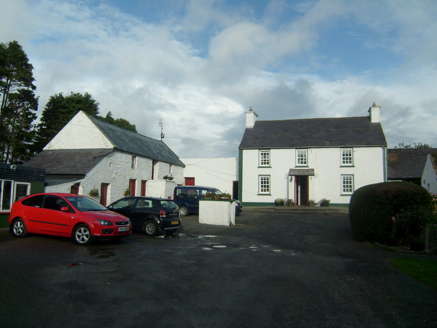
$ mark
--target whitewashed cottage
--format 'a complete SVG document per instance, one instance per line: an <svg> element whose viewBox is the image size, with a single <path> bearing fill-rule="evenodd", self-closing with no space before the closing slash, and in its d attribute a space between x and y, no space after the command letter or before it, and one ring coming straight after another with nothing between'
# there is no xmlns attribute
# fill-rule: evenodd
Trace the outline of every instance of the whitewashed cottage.
<svg viewBox="0 0 437 328"><path fill-rule="evenodd" d="M46 192L64 192L88 195L92 189L98 190L100 203L106 205L122 197L126 190L130 189L132 194L167 198L172 196L175 184L183 184L183 176L184 164L172 150L162 141L150 138L105 122L79 111L70 121L45 147L42 152L23 165L46 169Z"/></svg>
<svg viewBox="0 0 437 328"><path fill-rule="evenodd" d="M246 111L246 129L239 148L239 198L245 206L272 205L277 198L291 199L298 205L308 205L310 200L317 202L327 198L331 205L348 206L353 191L365 185L387 181L386 159L387 153L387 144L380 120L380 106L373 104L369 109L369 116L344 118L323 118L265 121L257 120L258 115L252 110Z"/></svg>

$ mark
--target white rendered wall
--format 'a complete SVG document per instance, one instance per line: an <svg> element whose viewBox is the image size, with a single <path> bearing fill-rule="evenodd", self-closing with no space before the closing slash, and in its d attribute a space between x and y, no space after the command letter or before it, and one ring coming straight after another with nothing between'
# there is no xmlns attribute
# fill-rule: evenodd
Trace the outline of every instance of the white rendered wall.
<svg viewBox="0 0 437 328"><path fill-rule="evenodd" d="M112 144L101 132L87 116L80 110L64 127L44 148L44 150L55 149L99 149L113 148Z"/></svg>
<svg viewBox="0 0 437 328"><path fill-rule="evenodd" d="M288 173L290 169L308 168L314 170L315 176L309 176L309 198L318 201L324 198L330 199L331 203L348 204L350 200L350 195L341 195L342 182L341 178L342 174L354 174L354 190L366 185L384 181L384 149L380 147L364 147L360 148L353 148L354 165L350 167L341 166L341 148L308 148L308 167L296 167L296 149L271 149L271 167L267 168L258 167L259 150L243 150L243 172L242 201L246 202L265 203L263 202L273 203L276 198L289 198L294 199L295 176L290 183ZM270 175L271 183L271 195L258 195L258 175ZM289 188L287 193L287 183Z"/></svg>
<svg viewBox="0 0 437 328"><path fill-rule="evenodd" d="M177 184L173 181L175 180L168 181L170 180L151 180L147 182L146 195L146 196L162 198L173 198L173 194L174 188Z"/></svg>
<svg viewBox="0 0 437 328"><path fill-rule="evenodd" d="M428 156L426 162L424 170L422 176L421 183L422 187L423 187L431 193L436 194L437 194L437 175L435 170L432 164L430 156Z"/></svg>
<svg viewBox="0 0 437 328"><path fill-rule="evenodd" d="M199 223L206 224L217 225L221 225L226 226L235 225L235 211L236 203L229 201L199 200Z"/></svg>
<svg viewBox="0 0 437 328"><path fill-rule="evenodd" d="M230 158L182 158L180 159L186 166L184 170L184 177L195 177L195 185L202 186L214 187L232 195L233 189L233 182L238 180L238 158L234 157Z"/></svg>

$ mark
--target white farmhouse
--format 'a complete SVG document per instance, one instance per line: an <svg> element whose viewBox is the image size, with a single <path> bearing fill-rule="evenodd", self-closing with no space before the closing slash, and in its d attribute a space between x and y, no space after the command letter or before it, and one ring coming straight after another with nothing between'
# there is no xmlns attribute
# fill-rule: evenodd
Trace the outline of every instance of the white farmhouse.
<svg viewBox="0 0 437 328"><path fill-rule="evenodd" d="M257 120L257 114L252 110L246 111L246 129L239 148L239 198L245 206L272 205L277 198L294 200L297 205L308 205L310 200L318 202L325 198L331 201L331 205L348 206L353 191L365 185L387 181L386 156L387 143L380 121L380 106L373 105L369 109L369 116L345 118L326 118L266 121Z"/></svg>
<svg viewBox="0 0 437 328"><path fill-rule="evenodd" d="M133 195L141 195L167 198L172 196L175 185L184 183L183 175L184 165L165 143L116 126L105 122L79 111L70 121L44 148L42 152L23 165L46 169L46 192L64 192L87 195L93 190L98 190L100 203L104 205L123 197L124 192L129 189Z"/></svg>

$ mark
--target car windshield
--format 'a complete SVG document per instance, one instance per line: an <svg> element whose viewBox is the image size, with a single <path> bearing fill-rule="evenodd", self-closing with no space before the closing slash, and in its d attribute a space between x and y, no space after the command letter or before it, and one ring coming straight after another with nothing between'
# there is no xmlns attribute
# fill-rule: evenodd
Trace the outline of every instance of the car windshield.
<svg viewBox="0 0 437 328"><path fill-rule="evenodd" d="M216 189L215 188L212 192L217 195L219 195L223 194L220 190Z"/></svg>
<svg viewBox="0 0 437 328"><path fill-rule="evenodd" d="M66 197L66 198L77 210L82 212L91 211L104 211L108 210L106 208L95 201L87 197L71 196L73 197Z"/></svg>
<svg viewBox="0 0 437 328"><path fill-rule="evenodd" d="M175 202L168 200L161 200L161 205L163 209L167 211L172 210L178 209L176 208L178 207L177 204Z"/></svg>

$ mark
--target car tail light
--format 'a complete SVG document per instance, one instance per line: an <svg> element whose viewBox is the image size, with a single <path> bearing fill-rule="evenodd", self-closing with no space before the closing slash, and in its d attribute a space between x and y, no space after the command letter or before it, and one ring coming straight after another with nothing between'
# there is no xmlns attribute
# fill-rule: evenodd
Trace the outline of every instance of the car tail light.
<svg viewBox="0 0 437 328"><path fill-rule="evenodd" d="M160 210L160 217L166 217L166 212L164 210Z"/></svg>

